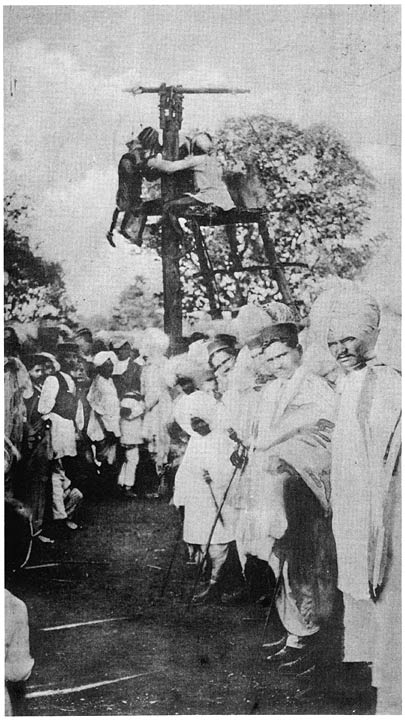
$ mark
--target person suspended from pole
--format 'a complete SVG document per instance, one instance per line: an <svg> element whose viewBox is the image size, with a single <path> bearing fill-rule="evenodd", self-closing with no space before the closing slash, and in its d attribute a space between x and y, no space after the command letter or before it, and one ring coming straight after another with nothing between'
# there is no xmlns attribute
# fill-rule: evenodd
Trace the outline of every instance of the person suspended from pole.
<svg viewBox="0 0 405 720"><path fill-rule="evenodd" d="M146 127L137 136L126 143L128 150L120 159L118 167L118 189L116 199L116 207L113 214L111 225L107 234L107 240L114 248L113 232L115 230L135 244L141 245L142 241L128 233L128 226L134 218L134 213L139 213L142 207L142 201L141 197L143 176L150 180L155 180L160 176L145 165L147 160L162 151L159 141L158 131L151 127ZM119 216L124 213L120 227L119 224ZM144 218L141 216L141 227Z"/></svg>
<svg viewBox="0 0 405 720"><path fill-rule="evenodd" d="M116 207L113 214L111 225L107 234L107 241L115 248L113 236L115 230L132 243L138 246L142 246L144 229L149 215L160 215L162 211L161 198L142 202L142 179L153 182L160 178L160 171L150 166L149 161L157 156L161 156L163 149L159 142L159 134L157 130L149 126L144 128L138 135L127 143L128 151L121 157L118 167L118 174L119 184L116 199ZM176 194L180 195L193 187L192 171L186 169L176 175ZM179 155L180 161L190 155L191 142L188 137L180 134L179 143ZM120 216L124 213L120 224Z"/></svg>
<svg viewBox="0 0 405 720"><path fill-rule="evenodd" d="M208 207L225 211L230 211L236 207L222 178L221 168L215 154L211 135L206 132L198 132L193 138L191 144L191 154L181 160L169 161L163 159L159 156L149 159L146 164L150 168L166 174L171 174L186 170L192 170L194 177L195 192L187 192L179 197L166 203L163 208L163 220L167 217L179 239L183 239L183 232L179 220L191 207L196 205L204 208Z"/></svg>

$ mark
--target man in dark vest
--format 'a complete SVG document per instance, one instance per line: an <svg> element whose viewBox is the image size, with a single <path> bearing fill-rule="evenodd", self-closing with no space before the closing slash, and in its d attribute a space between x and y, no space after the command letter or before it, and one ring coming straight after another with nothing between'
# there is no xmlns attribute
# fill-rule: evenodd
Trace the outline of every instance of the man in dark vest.
<svg viewBox="0 0 405 720"><path fill-rule="evenodd" d="M140 392L141 386L141 376L142 368L133 357L133 353L130 344L126 338L123 337L112 340L112 348L117 357L112 376L113 381L116 388L119 400L121 400L127 392Z"/></svg>
<svg viewBox="0 0 405 720"><path fill-rule="evenodd" d="M76 530L79 526L70 518L84 496L77 488L72 488L71 480L67 477L63 461L67 458L77 457L76 432L83 428L83 409L81 403L77 401L75 384L71 376L72 370L76 367L78 347L73 343L58 344L58 359L61 370L47 377L44 383L38 405L38 412L42 415L43 419L51 421L51 438L53 458L52 479L52 507L53 519L57 521L64 521L67 527L72 530Z"/></svg>
<svg viewBox="0 0 405 720"><path fill-rule="evenodd" d="M133 211L140 211L142 204L141 194L142 190L142 180L144 176L149 180L156 180L159 176L157 172L147 168L146 161L160 151L158 131L150 127L145 127L137 137L126 143L128 150L120 159L118 167L118 189L116 199L116 204L110 228L107 234L107 240L114 248L113 232L116 228L122 235L138 246L142 246L142 232L147 217L141 219L141 228L137 238L127 232L129 224L134 217ZM124 213L120 229L117 225L119 214Z"/></svg>

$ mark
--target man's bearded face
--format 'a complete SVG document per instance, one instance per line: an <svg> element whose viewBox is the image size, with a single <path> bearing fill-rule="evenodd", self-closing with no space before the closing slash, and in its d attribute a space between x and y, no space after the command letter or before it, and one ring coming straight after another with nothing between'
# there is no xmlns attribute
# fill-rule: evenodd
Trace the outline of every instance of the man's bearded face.
<svg viewBox="0 0 405 720"><path fill-rule="evenodd" d="M347 372L360 368L364 366L367 353L367 344L364 338L349 336L338 337L333 333L329 331L328 338L328 343L329 349L333 356L344 370Z"/></svg>

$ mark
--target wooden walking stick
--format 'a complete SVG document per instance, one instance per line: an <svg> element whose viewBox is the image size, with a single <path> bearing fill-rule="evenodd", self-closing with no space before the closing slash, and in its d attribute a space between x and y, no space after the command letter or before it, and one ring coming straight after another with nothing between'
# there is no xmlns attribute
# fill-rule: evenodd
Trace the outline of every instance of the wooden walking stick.
<svg viewBox="0 0 405 720"><path fill-rule="evenodd" d="M262 640L262 645L265 639L266 632L270 618L271 613L273 609L278 592L281 584L283 572L284 564L284 560L281 560L280 570L277 578L275 587L270 603L266 616L265 624L263 629Z"/></svg>
<svg viewBox="0 0 405 720"><path fill-rule="evenodd" d="M180 541L182 538L183 528L183 524L181 523L178 530L176 537L175 542L169 564L164 578L162 584L159 597L162 598L164 595L170 576L172 568L178 549Z"/></svg>
<svg viewBox="0 0 405 720"><path fill-rule="evenodd" d="M222 509L225 503L231 486L238 470L243 470L247 460L247 449L240 440L237 449L231 456L231 461L234 466L233 472L220 504L210 531L204 555L198 565L196 578L194 583L192 593L188 605L188 609L190 609L201 574L203 568L207 560L211 542L217 523L220 518Z"/></svg>

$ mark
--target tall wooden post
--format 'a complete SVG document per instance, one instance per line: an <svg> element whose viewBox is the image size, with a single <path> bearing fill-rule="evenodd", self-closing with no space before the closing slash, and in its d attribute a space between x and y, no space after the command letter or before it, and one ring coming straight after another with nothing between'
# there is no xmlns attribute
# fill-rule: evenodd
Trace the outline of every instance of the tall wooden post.
<svg viewBox="0 0 405 720"><path fill-rule="evenodd" d="M179 262L179 240L169 221L165 218L162 225L162 258L164 305L164 330L170 337L172 349L179 341L182 335L182 291ZM178 160L179 140L179 131L182 119L182 103L183 97L180 91L173 87L167 87L163 83L159 89L160 105L160 126L163 131L163 155L166 160ZM175 176L163 174L161 180L161 193L163 204L175 198Z"/></svg>
<svg viewBox="0 0 405 720"><path fill-rule="evenodd" d="M176 86L167 86L163 83L158 87L151 87L139 86L125 89L124 92L129 92L135 96L145 93L158 93L160 100L159 108L160 114L160 126L163 131L163 154L165 159L174 160L178 159L179 132L182 121L182 106L184 94L237 94L249 92L249 90L234 88L184 88L180 85ZM171 346L175 347L182 335L182 289L178 256L179 252L178 239L169 223L164 221L162 228L162 259L164 302L164 330L170 336ZM161 179L162 199L164 203L174 198L175 181L173 176L163 174Z"/></svg>

